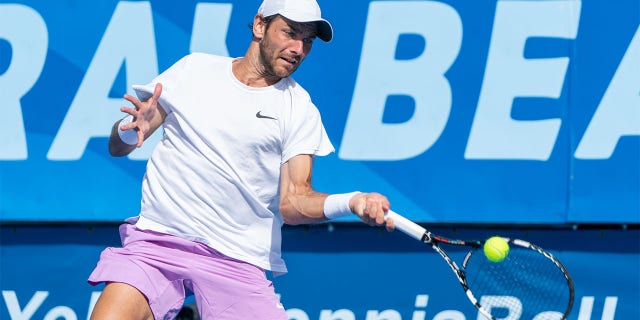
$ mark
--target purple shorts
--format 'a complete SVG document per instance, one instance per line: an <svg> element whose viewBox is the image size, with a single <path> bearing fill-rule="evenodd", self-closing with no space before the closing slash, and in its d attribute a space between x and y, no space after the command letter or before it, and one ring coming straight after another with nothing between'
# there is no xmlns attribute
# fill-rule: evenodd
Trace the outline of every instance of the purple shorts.
<svg viewBox="0 0 640 320"><path fill-rule="evenodd" d="M105 248L97 265L87 281L93 285L105 282L119 282L132 285L145 295L149 303L155 319L174 319L182 307L186 296L194 294L201 319L289 319L263 269L254 265L228 257L205 245L169 235L148 231L143 231L130 224L123 224L120 229L123 248Z"/></svg>

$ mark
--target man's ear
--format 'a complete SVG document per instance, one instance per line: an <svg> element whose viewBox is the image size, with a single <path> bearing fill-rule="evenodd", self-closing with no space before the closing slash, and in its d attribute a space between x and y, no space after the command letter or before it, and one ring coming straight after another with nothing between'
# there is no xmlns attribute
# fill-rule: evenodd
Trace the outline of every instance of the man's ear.
<svg viewBox="0 0 640 320"><path fill-rule="evenodd" d="M264 18L262 14L256 14L254 17L253 23L253 27L252 29L254 37L261 39L264 37L266 30L266 23L264 22Z"/></svg>

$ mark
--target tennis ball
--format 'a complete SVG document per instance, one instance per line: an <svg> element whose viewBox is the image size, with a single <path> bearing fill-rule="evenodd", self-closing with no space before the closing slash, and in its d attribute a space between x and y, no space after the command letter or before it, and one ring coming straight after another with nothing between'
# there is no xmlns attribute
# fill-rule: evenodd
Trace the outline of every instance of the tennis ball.
<svg viewBox="0 0 640 320"><path fill-rule="evenodd" d="M484 247L484 252L487 259L493 262L500 262L504 260L507 256L509 252L509 246L507 242L503 238L498 236L495 236L490 238L485 242Z"/></svg>

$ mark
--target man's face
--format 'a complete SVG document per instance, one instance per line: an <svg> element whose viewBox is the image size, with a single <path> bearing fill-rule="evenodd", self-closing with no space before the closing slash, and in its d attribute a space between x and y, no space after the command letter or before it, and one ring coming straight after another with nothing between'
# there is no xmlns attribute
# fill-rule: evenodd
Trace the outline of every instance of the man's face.
<svg viewBox="0 0 640 320"><path fill-rule="evenodd" d="M266 73L271 76L282 78L290 76L298 67L311 50L313 42L316 37L316 26L312 23L297 23L277 15L271 22L266 29L264 36L259 43L260 53L260 61L264 65Z"/></svg>

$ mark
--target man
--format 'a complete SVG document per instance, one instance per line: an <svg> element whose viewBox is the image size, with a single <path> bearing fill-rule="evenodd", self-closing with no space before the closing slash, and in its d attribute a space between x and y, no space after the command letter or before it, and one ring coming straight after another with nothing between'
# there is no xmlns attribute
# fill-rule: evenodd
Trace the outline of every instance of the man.
<svg viewBox="0 0 640 320"><path fill-rule="evenodd" d="M133 86L139 98L124 95L134 106L120 108L128 117L114 124L109 143L110 153L115 156L128 155L158 128L163 125L164 135L149 160L142 187L141 211L120 227L123 248L106 248L89 280L90 284L107 283L93 311L91 319L173 319L184 303L185 295L194 294L202 319L288 319L265 272L285 273L286 269L280 250L282 224L315 223L354 213L369 225L386 225L387 229L393 229L393 221L383 219L390 205L385 196L375 193L324 194L313 190L311 183L313 157L334 151L325 131L318 111L305 90L290 77L310 51L316 36L327 43L333 36L332 26L322 17L316 0L264 0L254 18L252 27L253 37L244 57L234 59L198 53L186 56L145 86Z"/></svg>

